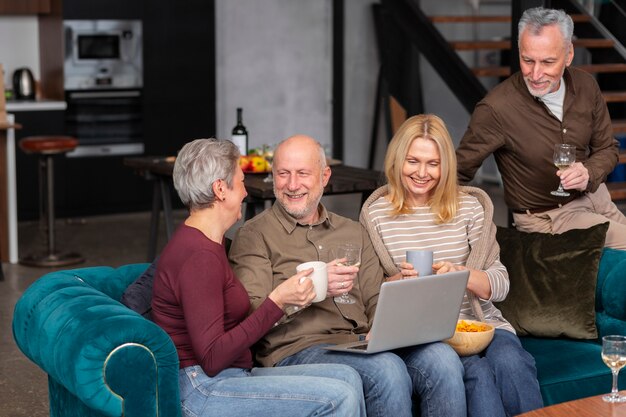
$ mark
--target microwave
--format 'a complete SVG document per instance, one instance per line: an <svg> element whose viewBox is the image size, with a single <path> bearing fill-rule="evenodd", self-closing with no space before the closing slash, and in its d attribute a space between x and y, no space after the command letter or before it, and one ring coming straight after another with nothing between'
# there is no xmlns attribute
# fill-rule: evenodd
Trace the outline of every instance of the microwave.
<svg viewBox="0 0 626 417"><path fill-rule="evenodd" d="M142 23L138 20L64 20L65 51L64 66L64 82L66 90L121 88L142 88L143 75L142 40Z"/></svg>

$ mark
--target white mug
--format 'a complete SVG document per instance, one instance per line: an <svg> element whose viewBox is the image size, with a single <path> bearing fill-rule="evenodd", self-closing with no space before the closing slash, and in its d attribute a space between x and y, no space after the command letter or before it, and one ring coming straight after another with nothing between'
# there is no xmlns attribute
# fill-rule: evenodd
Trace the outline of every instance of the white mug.
<svg viewBox="0 0 626 417"><path fill-rule="evenodd" d="M427 250L410 250L406 252L406 262L407 262L413 265L414 269L418 272L418 276L423 276L432 275L433 273L432 267L433 263L433 251Z"/></svg>
<svg viewBox="0 0 626 417"><path fill-rule="evenodd" d="M312 302L319 302L323 301L326 297L328 284L327 267L326 262L316 261L312 261L300 264L296 267L296 271L298 272L312 268L314 269L312 273L306 277L312 280L316 295Z"/></svg>

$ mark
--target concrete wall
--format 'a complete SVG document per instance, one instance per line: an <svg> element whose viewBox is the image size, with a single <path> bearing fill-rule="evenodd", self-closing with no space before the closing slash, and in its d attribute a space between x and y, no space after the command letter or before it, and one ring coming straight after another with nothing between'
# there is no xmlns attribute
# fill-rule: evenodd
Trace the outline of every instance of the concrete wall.
<svg viewBox="0 0 626 417"><path fill-rule="evenodd" d="M35 79L39 79L39 34L38 29L37 16L0 16L0 62L4 67L4 72L5 88L12 88L12 75L15 68L26 67L30 68Z"/></svg>
<svg viewBox="0 0 626 417"><path fill-rule="evenodd" d="M344 42L345 50L344 75L344 160L346 164L355 166L366 167L368 161L374 112L374 104L379 64L373 20L372 5L379 1L369 0L345 0Z"/></svg>
<svg viewBox="0 0 626 417"><path fill-rule="evenodd" d="M231 130L235 123L236 107L243 107L244 122L249 132L249 146L254 147L277 142L293 134L302 133L310 135L327 145L331 144L332 110L332 0L216 0L217 119L217 137L229 139Z"/></svg>

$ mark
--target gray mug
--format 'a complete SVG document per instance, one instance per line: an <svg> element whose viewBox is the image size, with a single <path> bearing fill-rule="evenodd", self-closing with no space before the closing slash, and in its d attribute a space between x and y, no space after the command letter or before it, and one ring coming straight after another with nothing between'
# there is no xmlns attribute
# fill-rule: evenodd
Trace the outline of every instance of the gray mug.
<svg viewBox="0 0 626 417"><path fill-rule="evenodd" d="M414 268L418 273L419 276L423 276L432 275L433 273L432 267L433 263L433 251L427 250L410 250L406 252L406 262L412 264Z"/></svg>

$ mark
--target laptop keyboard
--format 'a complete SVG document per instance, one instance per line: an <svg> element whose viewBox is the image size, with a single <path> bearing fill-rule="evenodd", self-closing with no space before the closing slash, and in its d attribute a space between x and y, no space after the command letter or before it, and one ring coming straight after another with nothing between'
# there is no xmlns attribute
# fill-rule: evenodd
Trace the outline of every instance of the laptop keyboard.
<svg viewBox="0 0 626 417"><path fill-rule="evenodd" d="M368 346L368 344L366 343L362 344L361 344L348 347L348 349L355 350L366 350Z"/></svg>

